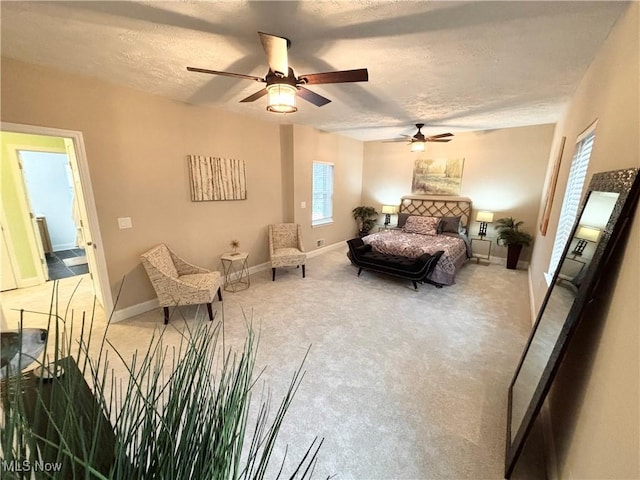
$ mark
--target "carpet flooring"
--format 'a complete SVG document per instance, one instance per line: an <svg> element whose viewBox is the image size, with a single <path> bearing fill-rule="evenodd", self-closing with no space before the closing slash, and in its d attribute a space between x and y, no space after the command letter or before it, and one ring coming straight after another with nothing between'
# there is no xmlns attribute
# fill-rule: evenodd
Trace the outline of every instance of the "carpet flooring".
<svg viewBox="0 0 640 480"><path fill-rule="evenodd" d="M236 293L224 292L224 303L214 302L217 318L223 318L227 345L238 348L247 334L245 318L251 319L261 334L257 363L258 370L264 369L261 378L272 394L274 410L309 347L304 379L284 422L275 457L281 457L288 443L285 472L289 471L294 460L301 457L316 436L324 439L313 478L368 479L503 479L507 390L530 328L527 271L507 270L503 266L466 264L460 272L455 285L440 289L422 284L416 292L409 281L367 272L357 277L357 269L350 264L343 250L333 250L307 261L307 278L303 279L299 269L278 269L276 281L272 283L270 270L252 274L250 288ZM144 350L155 329L162 328L162 310L158 309L109 326L108 338L126 359L137 349ZM207 318L204 308L186 307L175 309L165 335L165 345L177 344L182 328ZM9 308L27 300L5 294L1 296L9 325L15 324L16 312ZM516 474L513 478L545 478L537 458L534 466ZM60 282L61 290L71 291L73 278ZM104 313L97 311L96 326L104 325ZM87 309L87 293L78 293L85 305L71 307ZM124 375L124 367L113 364L116 375ZM37 326L38 319L31 317L26 326Z"/></svg>

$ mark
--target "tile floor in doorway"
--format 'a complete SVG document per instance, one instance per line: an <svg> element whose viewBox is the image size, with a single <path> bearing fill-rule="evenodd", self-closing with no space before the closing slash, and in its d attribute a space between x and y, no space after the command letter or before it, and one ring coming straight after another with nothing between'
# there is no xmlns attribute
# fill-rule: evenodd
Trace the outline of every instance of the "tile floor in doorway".
<svg viewBox="0 0 640 480"><path fill-rule="evenodd" d="M84 257L85 255L85 249L80 248L58 251L46 255L47 264L49 272L49 280L56 280L84 274L88 273L88 266L85 260L85 263L73 266L67 266L64 262L65 259Z"/></svg>

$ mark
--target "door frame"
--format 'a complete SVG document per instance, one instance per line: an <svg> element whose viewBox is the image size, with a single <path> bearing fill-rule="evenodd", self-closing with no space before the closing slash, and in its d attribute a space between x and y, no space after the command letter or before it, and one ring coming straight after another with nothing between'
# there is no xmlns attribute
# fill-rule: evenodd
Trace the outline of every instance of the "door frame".
<svg viewBox="0 0 640 480"><path fill-rule="evenodd" d="M97 212L90 176L88 162L82 132L48 127L20 124L5 122L0 122L0 131L28 134L42 135L69 139L73 142L77 172L80 180L87 215L88 225L93 241L93 247L96 255L97 271L91 272L94 276L103 300L103 306L107 319L113 310L113 303L106 261Z"/></svg>

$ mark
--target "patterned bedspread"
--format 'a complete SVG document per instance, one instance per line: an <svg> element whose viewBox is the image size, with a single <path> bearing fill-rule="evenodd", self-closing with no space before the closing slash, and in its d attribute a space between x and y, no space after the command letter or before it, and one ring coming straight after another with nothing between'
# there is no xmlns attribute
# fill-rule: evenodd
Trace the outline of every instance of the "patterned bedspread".
<svg viewBox="0 0 640 480"><path fill-rule="evenodd" d="M429 279L435 282L446 285L455 284L455 274L468 258L468 244L463 237L454 234L426 235L411 233L406 233L400 230L390 230L368 235L362 238L365 244L371 244L373 249L382 253L412 257L418 257L424 253L433 254L441 249L445 252L437 264Z"/></svg>

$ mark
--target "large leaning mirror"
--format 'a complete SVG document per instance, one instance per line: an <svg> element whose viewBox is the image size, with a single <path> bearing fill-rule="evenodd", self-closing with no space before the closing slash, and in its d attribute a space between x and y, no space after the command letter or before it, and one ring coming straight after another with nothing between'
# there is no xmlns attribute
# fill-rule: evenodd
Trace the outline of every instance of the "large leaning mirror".
<svg viewBox="0 0 640 480"><path fill-rule="evenodd" d="M508 397L505 473L506 478L510 477L528 434L549 390L565 351L577 324L583 315L587 304L593 298L600 277L608 259L614 251L634 212L640 190L640 176L636 168L595 174L589 185L570 236L538 314L536 321L509 388Z"/></svg>

